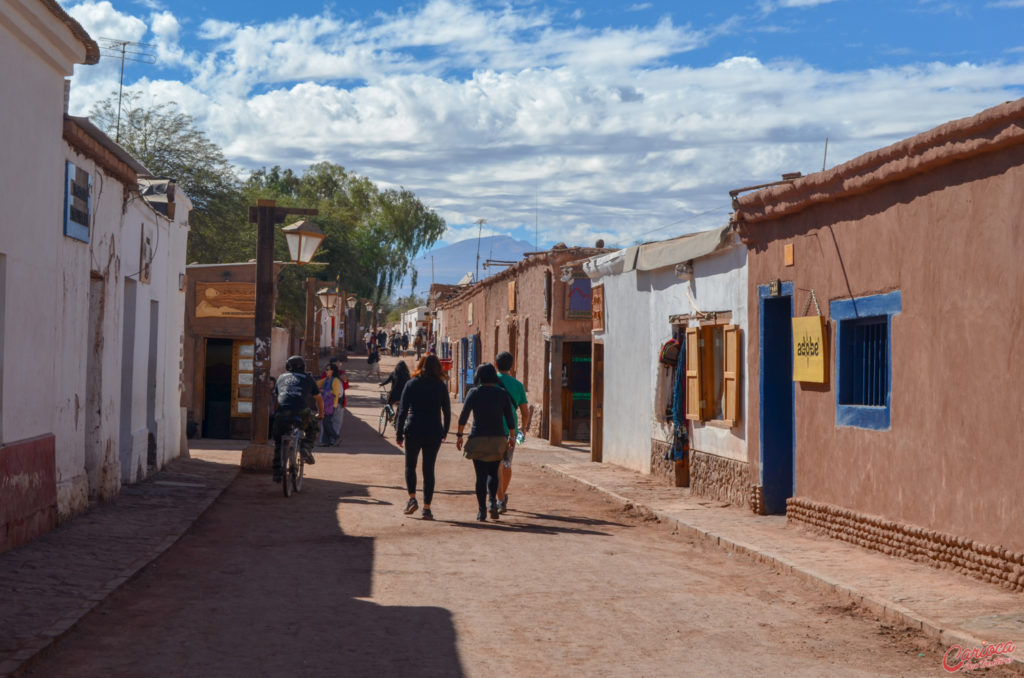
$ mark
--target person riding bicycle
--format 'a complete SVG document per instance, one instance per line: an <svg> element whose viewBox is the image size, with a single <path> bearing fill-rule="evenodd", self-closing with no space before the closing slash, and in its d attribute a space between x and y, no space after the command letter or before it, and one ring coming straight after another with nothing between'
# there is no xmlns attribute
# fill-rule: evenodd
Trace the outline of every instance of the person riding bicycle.
<svg viewBox="0 0 1024 678"><path fill-rule="evenodd" d="M408 365L403 361L399 361L387 379L380 383L380 387L390 384L391 388L387 397L387 404L393 406L397 405L400 401L404 387L411 377Z"/></svg>
<svg viewBox="0 0 1024 678"><path fill-rule="evenodd" d="M312 451L318 431L318 420L324 417L324 404L316 382L306 371L305 360L300 356L291 356L286 363L286 372L281 374L276 380L272 395L277 404L274 422L273 435L275 446L273 465L274 482L280 482L282 475L281 439L289 430L292 422L297 419L304 435L301 445L301 453L304 463L311 465L315 463Z"/></svg>

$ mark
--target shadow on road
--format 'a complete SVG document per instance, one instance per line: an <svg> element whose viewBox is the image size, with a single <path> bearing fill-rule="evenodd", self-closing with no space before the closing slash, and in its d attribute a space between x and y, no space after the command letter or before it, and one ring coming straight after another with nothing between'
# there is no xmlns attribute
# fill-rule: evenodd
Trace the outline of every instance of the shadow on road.
<svg viewBox="0 0 1024 678"><path fill-rule="evenodd" d="M372 596L375 538L345 534L339 524L339 503L358 501L387 504L369 497L364 486L307 477L300 493L286 499L266 475L242 474L180 542L81 622L55 653L37 665L32 674L49 677L93 675L118 676L289 676L318 677L357 676L464 676L451 612L441 607L384 606L364 599Z"/></svg>

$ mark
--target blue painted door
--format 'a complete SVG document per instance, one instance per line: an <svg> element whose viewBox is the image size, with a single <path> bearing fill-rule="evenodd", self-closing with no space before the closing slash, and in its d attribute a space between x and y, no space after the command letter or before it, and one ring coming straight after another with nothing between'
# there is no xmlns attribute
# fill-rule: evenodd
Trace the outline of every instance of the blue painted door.
<svg viewBox="0 0 1024 678"><path fill-rule="evenodd" d="M459 346L459 361L458 384L458 395L460 403L464 401L466 391L465 387L467 370L467 365L469 357L468 342L467 338L461 338Z"/></svg>
<svg viewBox="0 0 1024 678"><path fill-rule="evenodd" d="M795 494L795 391L792 373L792 284L785 284L781 296L768 296L767 287L762 287L760 297L760 388L761 474L765 512L771 514L782 514L786 512L786 500Z"/></svg>

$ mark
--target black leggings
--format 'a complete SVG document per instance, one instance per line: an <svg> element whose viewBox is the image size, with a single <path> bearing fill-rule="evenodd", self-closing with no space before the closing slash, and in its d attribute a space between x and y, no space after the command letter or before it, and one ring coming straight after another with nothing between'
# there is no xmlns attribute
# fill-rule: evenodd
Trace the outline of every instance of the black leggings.
<svg viewBox="0 0 1024 678"><path fill-rule="evenodd" d="M496 501L496 492L499 484L498 471L501 461L489 461L473 460L474 467L476 475L476 482L475 489L479 510L483 511L486 507L486 499L488 495L492 503Z"/></svg>
<svg viewBox="0 0 1024 678"><path fill-rule="evenodd" d="M432 499L435 483L435 464L441 443L441 436L424 436L406 435L405 440L405 474L407 489L410 494L415 494L417 484L416 467L418 458L421 451L423 455L422 471L423 475L424 504L429 505Z"/></svg>

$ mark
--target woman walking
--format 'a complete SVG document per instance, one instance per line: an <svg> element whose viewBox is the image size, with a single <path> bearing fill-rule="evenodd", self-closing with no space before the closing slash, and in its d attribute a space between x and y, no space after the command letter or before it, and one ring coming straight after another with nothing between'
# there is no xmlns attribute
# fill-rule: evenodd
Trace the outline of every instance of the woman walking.
<svg viewBox="0 0 1024 678"><path fill-rule="evenodd" d="M416 369L402 391L395 427L397 444L404 444L405 456L405 476L409 499L404 511L407 515L415 513L419 507L416 497L417 478L416 473L417 460L422 452L423 496L424 502L422 516L424 520L433 520L431 505L435 482L434 468L440 446L447 434L451 421L450 400L439 359L435 356L426 356L419 361Z"/></svg>
<svg viewBox="0 0 1024 678"><path fill-rule="evenodd" d="M506 391L499 386L498 372L493 365L486 363L477 368L476 376L480 385L470 390L466 397L458 422L456 445L458 450L463 451L463 430L470 414L473 413L473 424L466 443L464 455L473 461L476 477L476 494L478 506L477 521L486 521L486 498L490 500L490 517L495 520L499 519L499 509L496 498L499 481L499 464L515 444L515 424L511 400Z"/></svg>
<svg viewBox="0 0 1024 678"><path fill-rule="evenodd" d="M334 444L338 436L338 432L334 425L333 415L339 402L340 386L336 365L330 363L324 373L323 379L318 383L324 403L324 416L321 425L320 445L325 446L330 446Z"/></svg>
<svg viewBox="0 0 1024 678"><path fill-rule="evenodd" d="M391 388L387 400L387 404L392 405L398 404L402 396L403 389L411 377L409 369L405 361L399 361L394 368L387 379L380 383L380 387L390 384Z"/></svg>

